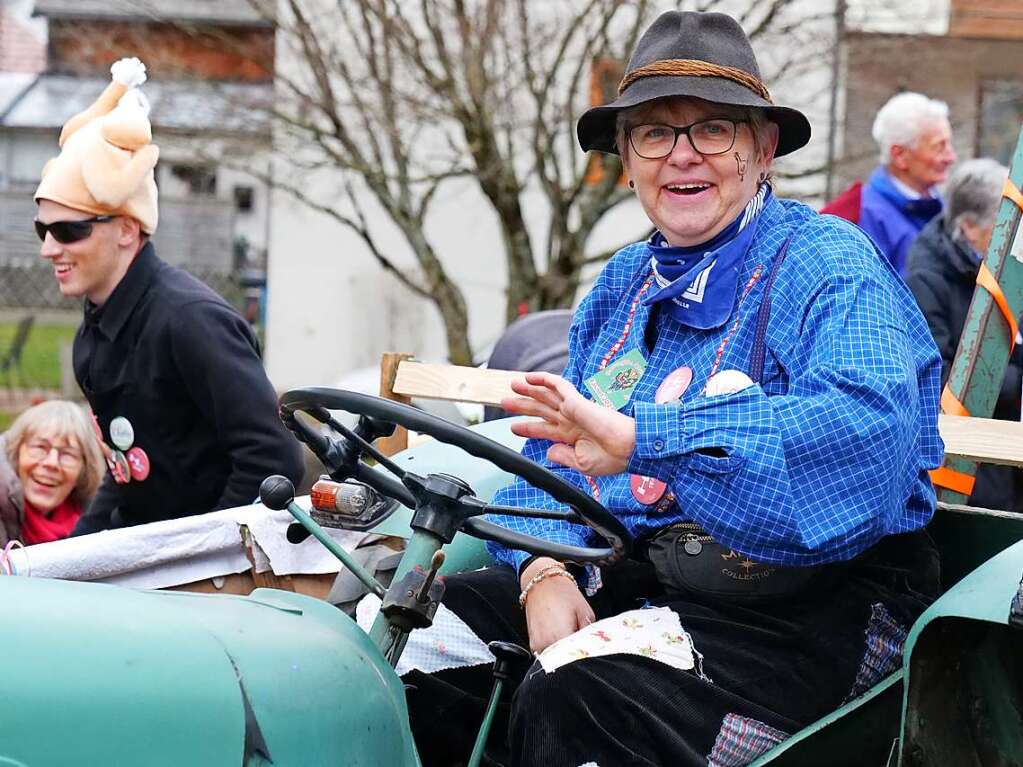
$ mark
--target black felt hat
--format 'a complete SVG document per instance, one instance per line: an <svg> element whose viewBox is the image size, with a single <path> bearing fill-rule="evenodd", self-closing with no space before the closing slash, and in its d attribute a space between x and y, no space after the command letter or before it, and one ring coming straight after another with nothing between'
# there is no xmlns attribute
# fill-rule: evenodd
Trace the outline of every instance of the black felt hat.
<svg viewBox="0 0 1023 767"><path fill-rule="evenodd" d="M809 121L799 110L774 104L762 79L750 42L739 24L726 14L670 11L659 16L639 40L620 85L618 98L608 104L590 109L580 117L577 127L578 140L583 149L617 153L615 140L616 118L621 110L660 98L680 96L694 97L722 104L762 108L768 119L779 126L779 142L775 156L785 155L807 144L811 131Z"/></svg>

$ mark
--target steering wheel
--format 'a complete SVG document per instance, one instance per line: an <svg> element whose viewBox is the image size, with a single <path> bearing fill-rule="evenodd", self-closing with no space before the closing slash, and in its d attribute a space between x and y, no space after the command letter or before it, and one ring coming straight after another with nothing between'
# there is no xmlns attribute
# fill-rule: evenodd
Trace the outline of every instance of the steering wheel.
<svg viewBox="0 0 1023 767"><path fill-rule="evenodd" d="M296 411L304 412L356 441L383 466L402 481L398 484L359 461L356 477L397 501L418 507L426 493L436 493L446 507L445 513L454 510L459 529L475 537L500 543L507 547L576 563L606 563L628 555L633 547L633 538L622 522L600 503L574 485L517 452L477 433L401 403L365 394L319 387L290 390L280 397L281 416L285 423L323 459L323 437L294 417ZM501 506L486 503L475 497L465 483L449 475L431 474L425 479L403 470L379 454L367 443L332 419L327 410L342 410L380 422L401 425L461 449L523 479L536 488L546 492L570 508L551 510ZM514 531L479 517L488 513L527 517L557 519L588 525L610 545L606 549L562 544Z"/></svg>

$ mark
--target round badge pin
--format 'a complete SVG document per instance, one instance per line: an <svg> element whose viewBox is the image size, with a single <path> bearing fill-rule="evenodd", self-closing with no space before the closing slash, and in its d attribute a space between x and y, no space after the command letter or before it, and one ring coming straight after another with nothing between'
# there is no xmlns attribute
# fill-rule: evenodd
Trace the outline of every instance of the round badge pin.
<svg viewBox="0 0 1023 767"><path fill-rule="evenodd" d="M130 466L124 454L118 450L113 450L107 458L107 464L116 483L121 484L126 484L130 482L131 478Z"/></svg>
<svg viewBox="0 0 1023 767"><path fill-rule="evenodd" d="M150 470L150 462L148 457L144 450L139 447L133 447L127 452L126 457L129 467L131 476L135 481L142 482L149 476Z"/></svg>
<svg viewBox="0 0 1023 767"><path fill-rule="evenodd" d="M664 494L667 487L665 483L655 478L634 474L630 474L630 489L635 499L641 503L647 505L651 505L657 502Z"/></svg>
<svg viewBox="0 0 1023 767"><path fill-rule="evenodd" d="M693 378L693 370L686 365L671 372L661 383L655 393L655 404L666 404L679 400L691 383Z"/></svg>
<svg viewBox="0 0 1023 767"><path fill-rule="evenodd" d="M117 416L110 423L109 429L111 441L120 450L124 451L129 449L132 445L135 437L133 428L130 422L124 416Z"/></svg>

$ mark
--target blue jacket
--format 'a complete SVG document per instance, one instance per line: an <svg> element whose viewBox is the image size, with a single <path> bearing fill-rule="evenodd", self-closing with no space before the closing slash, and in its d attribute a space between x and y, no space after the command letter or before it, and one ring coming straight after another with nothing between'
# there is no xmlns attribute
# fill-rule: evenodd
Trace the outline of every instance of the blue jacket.
<svg viewBox="0 0 1023 767"><path fill-rule="evenodd" d="M942 210L943 204L940 198L909 199L892 182L890 176L883 167L877 167L863 189L859 226L870 236L900 275L904 275L909 247L926 224Z"/></svg>
<svg viewBox="0 0 1023 767"><path fill-rule="evenodd" d="M664 312L658 312L656 343L648 350L643 337L652 307L638 305L633 328L616 357L639 348L648 364L623 412L636 418L637 444L628 471L664 480L678 500L661 513L633 498L628 474L597 478L602 502L638 537L680 520L696 520L720 542L757 561L788 565L808 565L849 559L889 534L917 530L931 518L936 498L927 472L941 463L943 447L937 428L941 359L911 293L859 229L832 216L820 216L799 202L771 200L763 211L740 271L740 292L759 266L764 274L722 327L700 331L681 325ZM596 372L602 358L622 335L634 297L651 270L647 243L636 243L615 254L577 311L570 333L569 362L564 376L588 397L583 382ZM719 370L748 370L757 312L776 253L790 237L790 248L773 287L763 385L716 397L702 395L718 348L737 320L739 328L725 349ZM493 520L510 528L564 543L597 546L598 538L587 528L562 521L495 516ZM689 366L695 375L679 404L653 404L658 384L679 366ZM519 479L496 495L495 503L552 508L554 500ZM528 555L488 543L496 559L518 568ZM546 440L528 440L524 455L549 467ZM573 470L557 466L554 471L589 492L584 476Z"/></svg>

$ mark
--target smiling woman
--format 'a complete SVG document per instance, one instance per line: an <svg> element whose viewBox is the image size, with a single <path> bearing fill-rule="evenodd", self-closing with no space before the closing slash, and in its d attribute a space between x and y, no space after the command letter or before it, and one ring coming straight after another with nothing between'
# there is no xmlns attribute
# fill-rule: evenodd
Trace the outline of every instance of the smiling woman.
<svg viewBox="0 0 1023 767"><path fill-rule="evenodd" d="M936 503L927 472L942 461L937 425L940 359L914 300L869 240L851 225L775 195L770 179L772 161L807 144L811 129L804 115L773 102L745 33L734 19L718 13L667 12L641 37L613 102L586 111L576 127L582 149L617 153L655 233L613 255L574 314L564 375L528 373L501 404L510 413L533 417L510 427L527 440L522 453L593 496L633 534L637 545L627 558L587 568L490 542L497 567L447 577L443 602L478 639L527 643L539 657L509 684L517 685L486 748L493 762L516 765L744 765L880 679L875 647L884 645L884 664L898 665L903 636L938 588L933 546L923 529ZM425 765L449 765L468 749L464 723L482 720L489 680L472 668L414 669L406 675L412 727ZM492 520L519 533L573 546L595 545L588 529L563 519L492 515ZM495 494L494 503L556 511L561 503L520 479Z"/></svg>
<svg viewBox="0 0 1023 767"><path fill-rule="evenodd" d="M23 413L0 439L0 548L14 539L28 545L55 540L69 535L85 506L96 492L103 473L103 456L85 414L77 404L64 401L49 401L33 407Z"/></svg>

